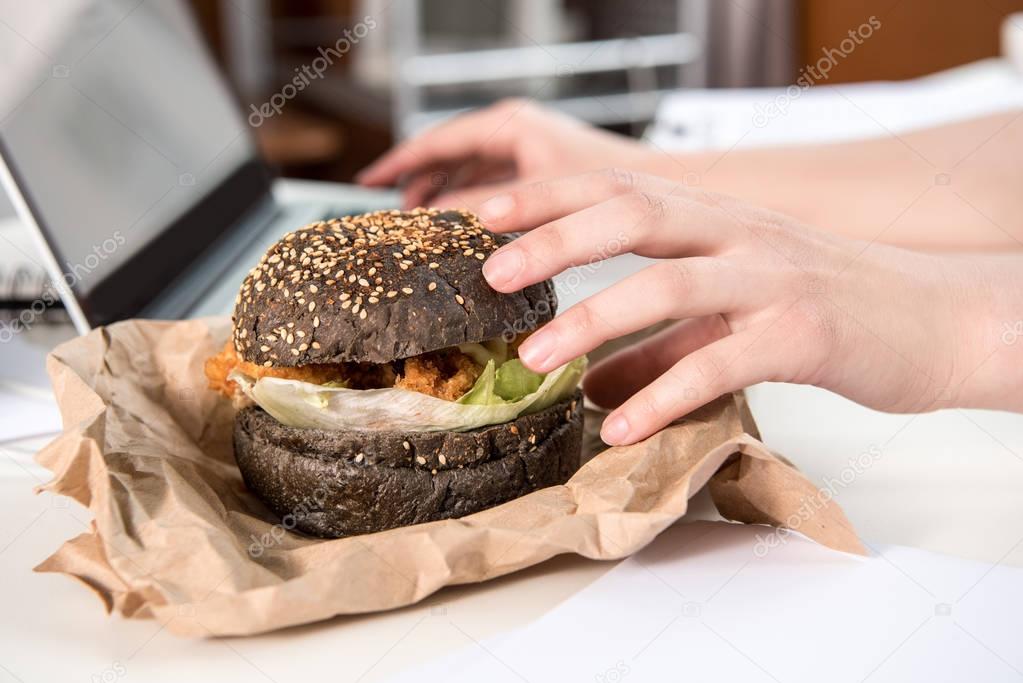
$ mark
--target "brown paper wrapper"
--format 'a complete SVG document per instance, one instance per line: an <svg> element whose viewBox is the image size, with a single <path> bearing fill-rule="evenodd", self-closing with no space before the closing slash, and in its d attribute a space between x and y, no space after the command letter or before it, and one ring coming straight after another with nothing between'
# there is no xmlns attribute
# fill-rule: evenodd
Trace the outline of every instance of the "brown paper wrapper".
<svg viewBox="0 0 1023 683"><path fill-rule="evenodd" d="M841 510L795 469L755 439L756 429L742 396L725 396L641 443L597 453L599 416L588 418L587 463L566 485L548 488L472 516L344 539L320 540L289 531L244 486L231 451L232 406L205 387L202 365L228 338L228 321L218 319L181 322L129 321L98 330L58 347L47 362L65 431L36 457L55 477L42 489L74 498L94 514L92 529L60 546L36 571L65 573L81 580L98 594L108 608L131 618L156 618L171 632L186 636L254 634L340 615L372 612L412 604L445 586L483 581L528 567L565 552L596 559L618 559L637 551L686 512L689 498L707 484L721 515L732 520L794 527L814 540L838 550L862 553L864 548Z"/></svg>

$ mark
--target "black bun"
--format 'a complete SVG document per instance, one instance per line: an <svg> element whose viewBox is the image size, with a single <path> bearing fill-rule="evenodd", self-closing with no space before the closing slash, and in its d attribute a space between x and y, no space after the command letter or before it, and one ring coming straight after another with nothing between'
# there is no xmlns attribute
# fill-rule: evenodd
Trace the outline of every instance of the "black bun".
<svg viewBox="0 0 1023 683"><path fill-rule="evenodd" d="M467 342L478 342L534 329L554 318L557 302L550 280L509 295L496 292L482 278L482 261L508 239L488 232L471 212L417 209L410 212L384 211L311 224L291 233L271 247L243 282L234 311L234 346L244 360L268 366L296 366L319 363L356 362L384 363Z"/></svg>
<svg viewBox="0 0 1023 683"><path fill-rule="evenodd" d="M468 515L544 487L564 483L579 468L583 423L581 392L573 397L539 412L509 422L466 432L417 432L329 431L286 427L258 408L247 408L237 413L234 431L234 454L247 486L289 526L319 537L338 537L374 532L407 525Z"/></svg>

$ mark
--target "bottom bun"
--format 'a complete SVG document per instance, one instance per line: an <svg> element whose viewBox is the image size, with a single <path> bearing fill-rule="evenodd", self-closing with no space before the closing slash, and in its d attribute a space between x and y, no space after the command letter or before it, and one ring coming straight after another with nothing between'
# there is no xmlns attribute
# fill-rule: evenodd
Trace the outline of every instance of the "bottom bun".
<svg viewBox="0 0 1023 683"><path fill-rule="evenodd" d="M375 532L401 526L464 516L489 508L544 487L564 483L579 468L583 425L582 394L577 391L574 397L536 413L509 422L465 432L422 432L332 431L286 427L259 408L245 408L235 416L234 453L246 485L280 517L284 526L322 537L339 537Z"/></svg>

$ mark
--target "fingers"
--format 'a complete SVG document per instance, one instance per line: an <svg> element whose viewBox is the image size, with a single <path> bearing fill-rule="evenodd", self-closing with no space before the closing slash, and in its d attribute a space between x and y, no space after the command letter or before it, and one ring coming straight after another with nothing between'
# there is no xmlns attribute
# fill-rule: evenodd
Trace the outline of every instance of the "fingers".
<svg viewBox="0 0 1023 683"><path fill-rule="evenodd" d="M612 445L625 445L644 439L676 419L726 393L786 374L783 367L794 354L783 345L781 339L772 338L760 328L747 328L694 351L680 360L666 372L629 399L606 418L601 430L601 439Z"/></svg>
<svg viewBox="0 0 1023 683"><path fill-rule="evenodd" d="M403 206L408 209L420 206L432 206L442 208L452 208L473 207L488 198L505 190L517 186L515 182L504 182L514 178L515 164L498 162L485 162L475 158L459 163L437 164L427 169L421 169L406 179L403 191Z"/></svg>
<svg viewBox="0 0 1023 683"><path fill-rule="evenodd" d="M712 208L677 197L664 197L642 194L624 194L542 225L498 250L488 258L483 267L483 273L491 287L500 292L512 292L554 276L569 267L597 262L627 252L656 258L675 257L691 254L712 255L725 249L734 239L735 228ZM555 203L559 200L552 193L547 199Z"/></svg>
<svg viewBox="0 0 1023 683"><path fill-rule="evenodd" d="M408 209L421 206L430 206L434 197L439 191L444 189L442 185L446 182L450 174L446 166L437 164L416 174L407 181L402 192L403 208Z"/></svg>
<svg viewBox="0 0 1023 683"><path fill-rule="evenodd" d="M627 278L574 306L528 337L517 350L524 365L537 372L548 372L593 349L606 341L638 331L662 320L695 317L735 311L744 299L749 299L745 280L719 260L708 258L688 258L661 261Z"/></svg>
<svg viewBox="0 0 1023 683"><path fill-rule="evenodd" d="M440 162L456 160L477 155L498 156L512 156L512 146L517 132L517 120L526 110L529 102L512 100L483 109L467 113L440 124L398 145L362 171L357 177L359 183L369 186L393 186L401 176L417 170Z"/></svg>
<svg viewBox="0 0 1023 683"><path fill-rule="evenodd" d="M533 183L521 186L508 193L494 197L478 207L478 213L492 231L501 232L528 230L609 199L623 195L643 193L650 195L658 194L670 196L679 189L676 183L658 177L638 175L622 169L606 169L558 179Z"/></svg>
<svg viewBox="0 0 1023 683"><path fill-rule="evenodd" d="M470 209L477 207L493 196L507 192L522 185L520 181L511 180L511 181L486 184L475 187L467 187L454 189L443 192L433 199L431 205L441 208L457 208L466 207Z"/></svg>
<svg viewBox="0 0 1023 683"><path fill-rule="evenodd" d="M681 358L698 349L720 339L729 333L728 326L720 315L711 315L677 322L658 332L609 356L589 369L584 377L584 390L588 398L599 406L610 409L617 407L643 387L652 382Z"/></svg>

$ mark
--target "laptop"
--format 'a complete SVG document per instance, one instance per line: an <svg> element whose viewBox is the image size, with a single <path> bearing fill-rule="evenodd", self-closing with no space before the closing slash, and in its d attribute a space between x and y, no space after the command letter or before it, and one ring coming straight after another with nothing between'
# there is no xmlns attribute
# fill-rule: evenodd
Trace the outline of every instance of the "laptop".
<svg viewBox="0 0 1023 683"><path fill-rule="evenodd" d="M134 0L65 0L41 3L5 3L0 11L0 134L0 177L22 222L35 234L39 255L78 332L132 317L177 319L230 312L241 281L265 250L286 232L316 220L396 206L396 196L348 185L275 179L257 152L251 118L231 94L207 51L186 6L181 1L141 2ZM310 87L335 87L324 80Z"/></svg>

